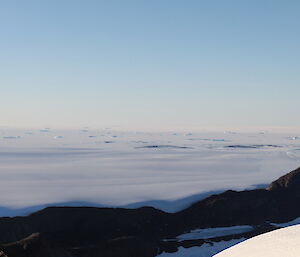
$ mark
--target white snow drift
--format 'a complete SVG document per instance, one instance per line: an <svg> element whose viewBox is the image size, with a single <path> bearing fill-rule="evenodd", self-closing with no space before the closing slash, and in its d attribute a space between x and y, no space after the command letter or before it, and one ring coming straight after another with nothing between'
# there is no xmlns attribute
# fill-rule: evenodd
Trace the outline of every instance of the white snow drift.
<svg viewBox="0 0 300 257"><path fill-rule="evenodd" d="M267 233L260 235L245 241L224 251L220 253L215 255L215 257L300 257L300 225L296 225L285 228L280 229Z"/></svg>

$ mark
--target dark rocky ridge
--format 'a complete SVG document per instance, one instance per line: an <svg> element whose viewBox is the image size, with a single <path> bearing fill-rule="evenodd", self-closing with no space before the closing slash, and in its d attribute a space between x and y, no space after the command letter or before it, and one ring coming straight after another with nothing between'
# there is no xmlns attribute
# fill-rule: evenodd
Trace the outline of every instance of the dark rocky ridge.
<svg viewBox="0 0 300 257"><path fill-rule="evenodd" d="M281 177L275 181L271 183L267 189L267 190L274 191L283 190L296 191L300 191L299 187L300 183L300 168L297 169Z"/></svg>
<svg viewBox="0 0 300 257"><path fill-rule="evenodd" d="M50 207L25 217L0 218L0 256L7 257L118 257L153 257L163 251L176 251L178 246L190 247L203 244L206 240L188 240L180 242L175 241L169 242L164 241L165 238L173 238L192 229L210 227L221 227L235 225L252 225L256 228L253 232L213 239L217 240L227 240L240 237L250 237L274 229L268 222L287 222L300 216L300 167L273 182L265 189L240 191L240 192L230 190L220 194L214 195L196 203L184 210L173 214L164 212L150 207L146 207L135 209L112 208L74 207Z"/></svg>

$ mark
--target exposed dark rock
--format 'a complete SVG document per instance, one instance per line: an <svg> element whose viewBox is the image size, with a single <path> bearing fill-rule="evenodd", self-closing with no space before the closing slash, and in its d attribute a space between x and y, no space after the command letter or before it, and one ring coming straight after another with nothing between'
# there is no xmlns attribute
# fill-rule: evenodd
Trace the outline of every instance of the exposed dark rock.
<svg viewBox="0 0 300 257"><path fill-rule="evenodd" d="M300 166L299 168L281 177L275 181L271 183L267 189L267 190L271 191L286 190L295 191L299 191L300 193Z"/></svg>
<svg viewBox="0 0 300 257"><path fill-rule="evenodd" d="M153 149L163 149L167 148L172 149L192 149L192 147L183 146L169 145L146 145L148 146L136 147L138 150L138 148Z"/></svg>
<svg viewBox="0 0 300 257"><path fill-rule="evenodd" d="M213 195L196 203L184 210L173 214L164 212L150 207L146 207L135 209L112 208L76 207L50 207L24 217L0 218L0 256L5 257L118 257L153 257L163 251L172 252L176 251L179 246L190 247L213 241L228 240L244 237L248 238L261 233L275 229L269 222L287 222L300 216L300 167L270 184L267 189L249 190L239 192L230 190L220 194ZM179 241L165 241L164 238L174 238L178 235L197 228L233 226L231 225L251 225L255 227L253 231L241 234L215 238L208 241L204 239Z"/></svg>
<svg viewBox="0 0 300 257"><path fill-rule="evenodd" d="M270 148L278 148L282 146L277 145L273 145L269 144L265 145L261 144L251 144L249 145L229 145L224 147L228 148L247 149L253 149Z"/></svg>

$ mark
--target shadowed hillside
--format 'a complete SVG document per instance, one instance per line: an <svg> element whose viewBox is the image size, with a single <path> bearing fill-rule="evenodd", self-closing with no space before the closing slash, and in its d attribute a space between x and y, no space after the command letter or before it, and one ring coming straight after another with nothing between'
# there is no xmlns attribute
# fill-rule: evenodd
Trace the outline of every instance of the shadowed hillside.
<svg viewBox="0 0 300 257"><path fill-rule="evenodd" d="M0 242L1 256L8 257L87 257L99 256L104 257L153 257L164 251L170 252L176 251L179 246L189 247L203 244L205 239L177 241L179 240L165 241L166 238L175 238L180 234L199 228L232 226L237 225L252 225L256 229L241 235L227 236L221 239L226 240L241 237L249 238L260 233L274 229L268 222L287 222L300 216L300 167L273 182L265 189L250 190L237 192L230 190L223 193L211 196L194 204L182 211L175 213L167 213L151 207L144 207L136 209L113 208L77 207L49 207L25 217L0 218Z"/></svg>

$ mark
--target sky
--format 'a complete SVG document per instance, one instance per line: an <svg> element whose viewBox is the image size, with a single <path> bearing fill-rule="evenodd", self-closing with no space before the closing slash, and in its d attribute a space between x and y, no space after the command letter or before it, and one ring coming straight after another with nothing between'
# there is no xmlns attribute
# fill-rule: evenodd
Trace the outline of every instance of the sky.
<svg viewBox="0 0 300 257"><path fill-rule="evenodd" d="M40 127L73 128L88 126L95 127L110 126L124 128L198 128L221 127L235 128L246 127L300 127L298 116L300 41L299 26L300 2L295 0L280 1L274 0L214 0L208 1L180 0L109 0L105 1L97 0L29 0L25 1L3 0L0 4L0 126L17 127Z"/></svg>

